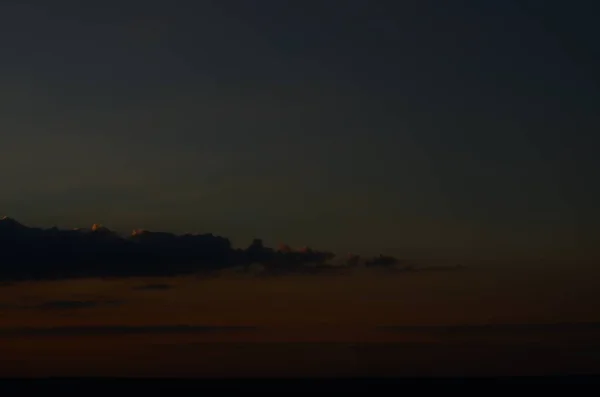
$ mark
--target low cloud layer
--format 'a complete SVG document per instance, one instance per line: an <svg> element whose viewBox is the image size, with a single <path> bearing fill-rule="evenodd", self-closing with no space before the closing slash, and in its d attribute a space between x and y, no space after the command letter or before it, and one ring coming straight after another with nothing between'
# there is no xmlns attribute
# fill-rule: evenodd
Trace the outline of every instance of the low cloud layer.
<svg viewBox="0 0 600 397"><path fill-rule="evenodd" d="M382 331L396 333L402 333L415 331L422 332L430 332L434 331L440 333L476 333L501 331L506 332L510 331L517 332L532 332L555 331L581 331L585 330L594 331L600 331L600 322L566 322L562 323L548 323L526 324L487 324L465 325L443 326L382 326L377 328Z"/></svg>
<svg viewBox="0 0 600 397"><path fill-rule="evenodd" d="M168 284L160 284L156 283L158 284L148 284L135 287L132 289L139 291L161 291L168 290L173 288L173 286Z"/></svg>
<svg viewBox="0 0 600 397"><path fill-rule="evenodd" d="M70 299L68 300L52 300L26 304L0 305L0 308L13 309L22 309L31 310L50 311L75 310L92 309L106 307L114 307L123 305L126 302L121 300L99 299L92 299L84 300Z"/></svg>
<svg viewBox="0 0 600 397"><path fill-rule="evenodd" d="M57 336L114 335L147 334L192 334L244 332L251 332L256 330L256 327L242 326L201 326L179 325L153 326L118 326L73 326L42 328L25 327L19 328L0 328L0 336Z"/></svg>
<svg viewBox="0 0 600 397"><path fill-rule="evenodd" d="M357 255L340 257L331 252L304 248L296 250L284 245L277 249L265 247L260 239L255 239L247 249L234 249L229 239L211 234L179 235L169 233L135 230L129 237L123 237L96 223L91 229L62 230L57 228L45 229L27 227L12 219L6 217L0 220L0 250L2 257L0 264L0 281L49 280L88 277L165 277L194 274L217 275L230 270L240 273L262 276L276 276L290 274L334 274L358 267L384 269L395 272L413 272L423 270L450 270L454 267L438 267L422 268L413 266L394 257L381 255L373 258L363 258ZM139 287L140 290L168 290L168 285L151 284Z"/></svg>
<svg viewBox="0 0 600 397"><path fill-rule="evenodd" d="M28 307L30 308L42 310L64 310L81 309L85 309L108 306L108 307L119 306L125 302L117 300L101 301L96 301L90 300L86 301L76 300L61 300L57 301L49 301L37 305Z"/></svg>

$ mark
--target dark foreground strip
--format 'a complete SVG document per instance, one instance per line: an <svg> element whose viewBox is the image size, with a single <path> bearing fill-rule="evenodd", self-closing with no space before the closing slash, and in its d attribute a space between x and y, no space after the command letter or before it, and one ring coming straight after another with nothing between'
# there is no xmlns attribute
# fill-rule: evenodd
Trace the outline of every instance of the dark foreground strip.
<svg viewBox="0 0 600 397"><path fill-rule="evenodd" d="M556 377L513 377L491 378L439 378L331 379L206 379L192 380L170 379L106 379L102 378L88 379L8 379L0 380L0 396L33 396L37 395L82 396L110 396L114 395L137 396L197 396L262 394L293 395L307 395L307 393L334 393L334 395L354 394L373 395L400 395L414 391L420 392L433 389L443 391L461 389L474 392L479 395L493 393L498 387L507 386L513 390L525 390L512 388L517 387L535 386L538 393L542 387L556 388L562 386L600 386L600 376L558 376ZM569 389L573 391L580 389Z"/></svg>

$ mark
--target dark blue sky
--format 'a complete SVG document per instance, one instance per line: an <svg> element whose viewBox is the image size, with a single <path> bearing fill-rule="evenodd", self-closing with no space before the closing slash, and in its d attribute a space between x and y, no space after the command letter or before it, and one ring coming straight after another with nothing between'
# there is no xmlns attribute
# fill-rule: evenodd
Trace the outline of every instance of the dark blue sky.
<svg viewBox="0 0 600 397"><path fill-rule="evenodd" d="M590 2L513 1L239 1L221 0L190 2L150 1L15 1L0 2L0 179L0 211L32 225L84 226L95 221L125 232L133 227L221 233L243 246L255 235L272 244L282 242L348 251L497 257L507 255L593 255L599 223L597 176L600 164L595 152L598 142L598 28L594 26L595 5Z"/></svg>

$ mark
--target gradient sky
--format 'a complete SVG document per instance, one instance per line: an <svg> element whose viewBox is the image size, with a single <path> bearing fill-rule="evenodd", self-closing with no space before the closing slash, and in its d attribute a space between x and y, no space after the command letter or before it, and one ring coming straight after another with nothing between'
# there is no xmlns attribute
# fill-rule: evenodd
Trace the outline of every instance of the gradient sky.
<svg viewBox="0 0 600 397"><path fill-rule="evenodd" d="M164 1L6 1L0 1L0 212L31 226L85 227L97 222L125 234L135 228L177 232L210 232L231 238L235 246L245 246L256 236L269 245L284 243L342 252L383 253L436 265L476 260L464 270L391 274L362 270L341 276L243 277L234 271L211 279L184 278L49 281L0 285L0 375L77 375L396 374L535 373L598 371L600 367L599 235L598 132L599 77L597 5L587 2L493 0L321 1L242 0ZM488 328L444 334L438 326L482 324ZM590 323L565 330L552 324L564 322ZM516 331L494 328L499 324L522 324ZM425 326L434 328L386 330L399 326Z"/></svg>
<svg viewBox="0 0 600 397"><path fill-rule="evenodd" d="M590 23L592 11L576 2L565 9L558 2L434 1L212 1L178 3L151 1L2 1L0 12L2 60L0 70L1 211L30 225L80 227L96 222L124 232L136 227L186 232L212 232L228 236L238 245L246 245L255 235L270 243L306 244L344 251L488 256L557 252L581 255L598 241L589 231L598 227L598 190L592 179L600 168L594 152L597 141L597 49Z"/></svg>

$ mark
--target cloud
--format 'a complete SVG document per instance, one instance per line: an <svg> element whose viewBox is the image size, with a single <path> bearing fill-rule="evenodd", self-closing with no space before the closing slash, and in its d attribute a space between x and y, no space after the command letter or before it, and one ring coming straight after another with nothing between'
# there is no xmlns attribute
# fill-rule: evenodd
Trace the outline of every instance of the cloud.
<svg viewBox="0 0 600 397"><path fill-rule="evenodd" d="M145 285L139 286L133 288L134 290L143 291L159 291L168 290L174 288L172 285L166 284L149 284Z"/></svg>
<svg viewBox="0 0 600 397"><path fill-rule="evenodd" d="M67 310L90 309L104 307L113 307L125 304L125 301L119 300L109 299L101 297L86 298L88 299L75 299L53 300L44 301L37 298L22 298L21 303L11 304L0 304L0 308L9 309L42 310L41 311Z"/></svg>
<svg viewBox="0 0 600 397"><path fill-rule="evenodd" d="M396 274L413 273L417 272L421 273L426 272L451 272L460 271L468 268L464 265L428 265L416 266L409 264L395 263L397 264L393 264L373 265L367 267L373 271L382 272L389 275Z"/></svg>
<svg viewBox="0 0 600 397"><path fill-rule="evenodd" d="M276 276L294 274L338 274L352 268L365 267L375 269L389 269L396 272L417 271L421 269L390 256L380 256L373 258L362 258L356 255L340 258L330 251L313 250L307 246L297 251L283 244L278 251L264 246L262 240L256 238L247 249L233 249L229 239L211 234L192 234L176 235L171 233L136 230L129 237L123 237L96 223L89 229L62 230L57 228L45 229L28 227L6 217L0 220L0 248L2 264L0 268L0 281L54 280L76 278L168 277L186 275L222 275L224 270L261 276ZM90 302L61 302L53 307L75 308L95 305ZM136 288L140 290L165 290L171 288L166 284L152 284ZM425 270L451 270L445 267L431 267Z"/></svg>
<svg viewBox="0 0 600 397"><path fill-rule="evenodd" d="M31 305L0 304L0 309L21 309L34 310L51 311L87 309L102 307L112 307L121 305L125 303L124 301L87 301L65 300L63 301L52 301L44 302L39 304Z"/></svg>
<svg viewBox="0 0 600 397"><path fill-rule="evenodd" d="M113 300L107 300L109 301L100 300L96 301L92 300L83 301L85 300L58 300L56 301L48 301L37 305L29 306L27 308L43 310L60 310L83 309L94 308L108 306L115 306L122 305L125 301Z"/></svg>
<svg viewBox="0 0 600 397"><path fill-rule="evenodd" d="M71 336L94 335L120 335L143 334L193 334L245 332L252 332L258 329L256 327L248 326L204 326L182 325L148 326L134 326L119 325L115 326L75 326L40 328L27 327L17 328L0 328L0 336Z"/></svg>
<svg viewBox="0 0 600 397"><path fill-rule="evenodd" d="M420 332L453 333L464 333L475 332L473 333L504 331L502 332L515 331L519 332L560 331L600 331L600 322L563 322L561 323L517 324L485 324L463 325L437 326L380 326L376 328L381 331L396 333L402 333L415 331Z"/></svg>
<svg viewBox="0 0 600 397"><path fill-rule="evenodd" d="M456 265L438 265L424 266L419 268L419 271L424 272L440 272L453 271L464 270L468 268L464 265L458 264Z"/></svg>

